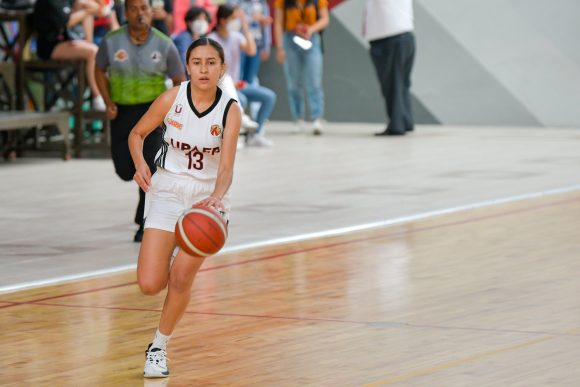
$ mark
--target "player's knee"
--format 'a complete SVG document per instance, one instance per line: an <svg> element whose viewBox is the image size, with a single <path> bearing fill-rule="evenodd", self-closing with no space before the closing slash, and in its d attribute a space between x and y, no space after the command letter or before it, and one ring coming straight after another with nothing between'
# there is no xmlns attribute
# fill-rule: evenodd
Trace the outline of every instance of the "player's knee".
<svg viewBox="0 0 580 387"><path fill-rule="evenodd" d="M171 290L179 293L189 293L190 291L191 286L191 282L186 276L172 273L172 275L170 278L169 282L169 286Z"/></svg>
<svg viewBox="0 0 580 387"><path fill-rule="evenodd" d="M142 294L147 295L156 295L166 287L166 283L161 283L158 281L139 280L138 284Z"/></svg>

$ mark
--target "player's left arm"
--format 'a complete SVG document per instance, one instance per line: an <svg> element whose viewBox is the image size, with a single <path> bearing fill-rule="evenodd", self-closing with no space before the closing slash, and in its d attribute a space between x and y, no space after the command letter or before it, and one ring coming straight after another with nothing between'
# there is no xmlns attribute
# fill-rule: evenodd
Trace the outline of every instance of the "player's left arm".
<svg viewBox="0 0 580 387"><path fill-rule="evenodd" d="M225 210L221 201L229 189L232 183L235 157L237 148L237 144L241 123L241 111L238 104L235 102L230 105L226 118L226 127L225 125L221 149L221 154L216 183L214 190L210 196L199 204L212 206L219 210Z"/></svg>

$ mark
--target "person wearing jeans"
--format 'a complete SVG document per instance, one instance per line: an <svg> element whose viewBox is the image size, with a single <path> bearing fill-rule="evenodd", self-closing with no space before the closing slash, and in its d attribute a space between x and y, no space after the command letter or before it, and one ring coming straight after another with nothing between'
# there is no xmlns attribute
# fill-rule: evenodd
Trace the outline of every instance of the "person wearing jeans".
<svg viewBox="0 0 580 387"><path fill-rule="evenodd" d="M266 147L273 146L272 142L264 136L263 126L271 114L276 101L276 94L270 89L254 84L250 85L240 79L240 62L242 53L252 56L256 54L256 47L254 39L250 33L245 14L241 9L228 5L219 5L217 13L216 29L207 36L217 41L224 48L226 63L228 64L227 73L237 90L238 97L243 108L247 107L248 103L257 102L262 103L256 117L258 125L254 134L247 136L247 145L251 146Z"/></svg>
<svg viewBox="0 0 580 387"><path fill-rule="evenodd" d="M250 31L256 42L256 54L251 56L242 52L241 61L241 71L240 78L249 84L253 84L257 83L257 78L262 61L266 61L269 57L270 53L271 39L271 25L273 21L272 17L270 16L268 2L265 0L228 0L228 4L243 10L248 21Z"/></svg>
<svg viewBox="0 0 580 387"><path fill-rule="evenodd" d="M296 131L302 131L304 126L305 110L305 102L303 96L304 87L306 88L307 96L312 123L313 134L318 135L322 134L322 121L324 114L324 94L322 84L322 71L323 65L322 42L320 32L328 25L329 20L327 0L296 0L292 1L284 0L276 0L274 4L275 10L275 31L277 50L277 59L283 66L287 87L290 111L296 123Z"/></svg>
<svg viewBox="0 0 580 387"><path fill-rule="evenodd" d="M238 90L238 97L243 108L246 108L250 102L258 102L261 106L257 112L256 121L258 124L257 133L261 133L264 125L266 121L271 115L275 105L277 97L275 92L270 89L256 85L248 84Z"/></svg>

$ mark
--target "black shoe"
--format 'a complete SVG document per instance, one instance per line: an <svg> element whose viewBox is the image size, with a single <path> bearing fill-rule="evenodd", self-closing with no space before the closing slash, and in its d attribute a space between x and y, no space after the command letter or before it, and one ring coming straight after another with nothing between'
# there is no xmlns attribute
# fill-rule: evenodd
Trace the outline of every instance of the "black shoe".
<svg viewBox="0 0 580 387"><path fill-rule="evenodd" d="M140 225L139 229L136 232L134 236L134 242L139 243L142 241L143 237L144 229L143 225Z"/></svg>
<svg viewBox="0 0 580 387"><path fill-rule="evenodd" d="M373 134L376 136L393 136L404 135L407 133L405 132L395 132L387 130Z"/></svg>

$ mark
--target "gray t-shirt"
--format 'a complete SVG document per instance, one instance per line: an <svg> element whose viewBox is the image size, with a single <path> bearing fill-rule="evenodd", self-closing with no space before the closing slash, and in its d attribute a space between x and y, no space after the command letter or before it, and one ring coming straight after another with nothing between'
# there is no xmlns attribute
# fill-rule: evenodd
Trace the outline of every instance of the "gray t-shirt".
<svg viewBox="0 0 580 387"><path fill-rule="evenodd" d="M115 103L126 105L133 105L151 102L166 90L165 81L166 77L173 78L184 74L184 69L175 46L171 39L153 27L148 37L144 44L138 45L132 43L128 33L127 26L123 26L118 30L108 33L101 43L96 58L96 66L108 73L111 98Z"/></svg>
<svg viewBox="0 0 580 387"><path fill-rule="evenodd" d="M234 82L240 81L240 67L242 50L240 46L246 43L246 39L242 33L235 31L228 33L228 37L224 39L215 32L211 32L208 37L218 42L224 48L225 61L228 66L227 72L233 78Z"/></svg>

